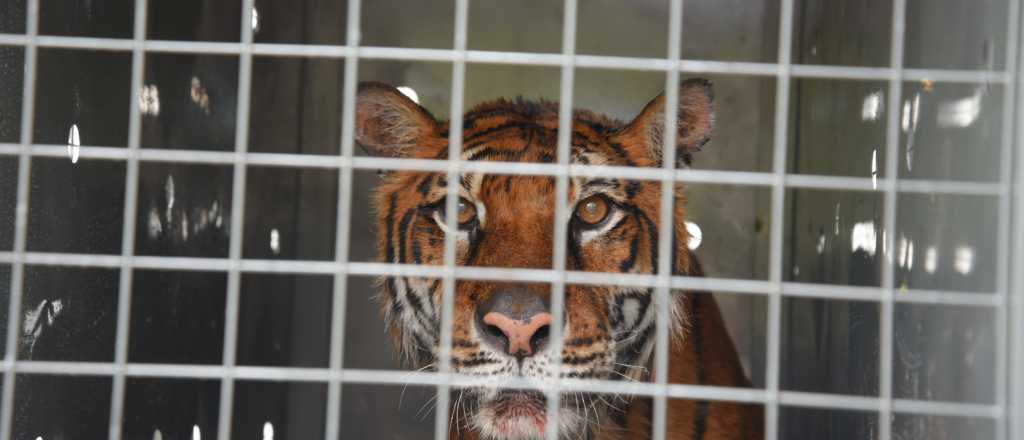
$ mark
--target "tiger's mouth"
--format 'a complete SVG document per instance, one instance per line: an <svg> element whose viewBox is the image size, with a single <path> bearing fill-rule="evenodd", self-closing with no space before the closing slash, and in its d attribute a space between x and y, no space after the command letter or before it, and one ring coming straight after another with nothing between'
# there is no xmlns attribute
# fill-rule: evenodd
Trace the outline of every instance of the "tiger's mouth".
<svg viewBox="0 0 1024 440"><path fill-rule="evenodd" d="M545 394L535 391L502 390L490 395L479 395L477 399L476 411L472 418L473 425L485 438L499 440L522 440L544 438L548 424L547 401ZM577 413L577 408L563 401L558 416L558 429L560 439L574 433L578 433L583 426L582 420Z"/></svg>

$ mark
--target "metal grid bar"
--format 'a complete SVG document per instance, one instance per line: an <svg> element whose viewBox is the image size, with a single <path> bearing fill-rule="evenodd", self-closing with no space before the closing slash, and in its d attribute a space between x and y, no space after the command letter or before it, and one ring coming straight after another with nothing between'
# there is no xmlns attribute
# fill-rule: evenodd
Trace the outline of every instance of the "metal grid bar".
<svg viewBox="0 0 1024 440"><path fill-rule="evenodd" d="M29 45L24 48L24 67L22 114L20 133L21 146L19 154L13 249L15 256L26 252L28 207L29 200L30 164L31 158L28 147L31 141L34 127L34 96L37 66L37 47ZM11 268L11 282L5 352L5 363L11 363L4 377L2 395L0 399L0 439L12 438L12 425L14 409L14 393L16 386L16 363L19 343L21 307L25 265L20 261L14 261ZM26 36L31 37L37 35L39 18L39 0L26 0Z"/></svg>
<svg viewBox="0 0 1024 440"><path fill-rule="evenodd" d="M1024 255L1024 154L1020 150L1020 146L1024 144L1024 131L1016 128L1013 139L1017 149L1014 159L1016 163L1015 168L1013 198L1011 202L1014 220L1013 231L1013 253L1011 257L1015 267L1021 268ZM1012 295L1009 299L1011 316L1010 323L1012 335L1010 348L1012 352L1010 373L1017 371L1024 365L1024 271L1014 270L1010 272ZM1009 404L1009 417L1007 417L1009 426L1009 438L1015 439L1024 438L1024 379L1018 373L1010 377L1011 394ZM1017 106L1024 102L1024 87L1018 87L1014 98ZM1024 125L1024 111L1018 111L1014 118L1015 128ZM1024 44L1018 39L1018 51L1024 50ZM1024 12L1018 19L1024 21ZM1024 37L1024 32L1020 32L1018 38ZM1018 60L1024 59L1022 55Z"/></svg>
<svg viewBox="0 0 1024 440"><path fill-rule="evenodd" d="M565 203L569 198L569 184L568 177L564 172L556 175L554 204L555 210L553 229L552 270L561 276L551 284L550 309L552 319L550 324L549 343L550 349L555 355L551 357L550 369L560 372L564 339L563 331L564 325L563 315L565 294L565 271L567 226L571 213ZM559 120L557 138L556 164L566 166L570 164L570 155L572 134L574 130L572 118L574 95L574 67L571 63L575 48L577 13L577 0L565 0L563 4L562 53L570 62L561 66L559 110ZM561 377L557 374L552 377L551 386L545 391L547 420L545 436L547 440L559 440L559 410L561 406Z"/></svg>
<svg viewBox="0 0 1024 440"><path fill-rule="evenodd" d="M670 280L673 275L672 271L675 266L673 246L675 242L675 182L670 173L676 168L679 100L679 69L672 68L667 71L665 80L663 146L661 190L659 208L657 285L654 290L653 302L656 306L656 327L653 365L654 381L659 388L667 389L669 374L669 353L670 343L669 324L671 304ZM684 5L682 0L672 0L669 5L668 62L675 64L680 59ZM653 440L664 440L667 436L668 396L655 396L653 400L651 430Z"/></svg>
<svg viewBox="0 0 1024 440"><path fill-rule="evenodd" d="M886 192L892 189L895 180L885 177L876 178L798 174L777 175L771 172L678 169L671 171L656 168L592 165L569 165L494 161L478 162L456 160L455 165L460 172L521 175L557 176L563 174L574 177L612 177L637 180L664 180L667 173L674 181L695 184L745 185L771 187L780 179L786 188L798 188L874 192ZM334 155L267 153L247 153L242 160L247 165L284 167L373 170L409 170L445 172L449 169L449 160L403 159L379 157L341 157ZM143 162L165 162L234 165L236 160L235 153L188 150L142 149L132 152L124 148L92 146L81 146L81 160L127 160L132 156ZM992 182L960 181L915 179L899 181L898 193L912 193L1003 196L1010 192L1004 183ZM29 146L29 154L34 157L66 157L66 146L47 144L34 144ZM19 144L0 143L0 155L18 155L21 149Z"/></svg>
<svg viewBox="0 0 1024 440"><path fill-rule="evenodd" d="M221 377L220 401L217 439L231 439L232 420L234 396L234 369L236 360L240 301L241 275L236 262L242 258L242 253L246 190L246 165L244 158L248 150L251 90L253 29L251 23L255 0L242 0L240 21L241 35L241 50L239 58L238 89L238 96L235 125L235 142L233 166L232 200L229 243L229 260L233 263L228 269L222 362L225 367L225 375Z"/></svg>
<svg viewBox="0 0 1024 440"><path fill-rule="evenodd" d="M332 371L341 371L344 365L345 321L347 298L348 266L352 193L353 175L353 168L342 166L339 175L335 257L335 263L344 266L335 272L333 290L331 336L330 367ZM358 57L348 57L345 63L343 90L343 107L340 163L354 156L354 144L356 100L358 73ZM329 381L325 434L325 440L336 440L340 438L342 399L342 384L340 379ZM361 17L360 13L361 5L360 0L349 0L347 7L347 44L352 47L358 47L360 36Z"/></svg>
<svg viewBox="0 0 1024 440"><path fill-rule="evenodd" d="M476 376L452 375L446 377L433 373L398 370L383 370L236 366L233 373L236 379L288 382L338 382L400 386L408 384L435 386L446 382L455 387L469 387L481 385L484 380ZM766 390L715 386L671 384L662 386L650 383L573 379L562 379L561 384L562 391L582 391L651 397L664 396L672 398L695 399L762 404L769 399ZM218 379L229 373L223 365L197 365L130 363L123 366L108 363L33 361L19 361L18 369L23 374L109 376L121 368L128 377L182 379ZM998 405L905 399L893 399L893 407L896 412L929 415L998 419L1004 415L1003 409ZM780 391L778 397L779 404L796 406L867 411L877 411L881 404L881 398L853 395ZM524 380L511 380L505 387L512 389L547 391L543 384Z"/></svg>
<svg viewBox="0 0 1024 440"><path fill-rule="evenodd" d="M893 180L894 184L886 188L883 218L884 238L883 249L888 251L882 261L881 281L882 285L882 299L879 310L879 338L880 342L879 355L879 395L882 404L878 411L879 440L890 440L892 424L892 380L894 332L893 328L895 283L894 278L894 262L891 256L895 251L895 237L897 233L897 204L899 180L899 138L900 104L902 93L906 0L894 0L892 11L892 29L890 45L890 59L891 75L889 83L888 111L886 115L886 177Z"/></svg>
<svg viewBox="0 0 1024 440"><path fill-rule="evenodd" d="M668 70L675 66L685 72L774 76L778 74L778 65L774 63L734 62L684 59L675 64L667 59L576 54L568 57L563 54L470 50L405 48L395 47L371 47L257 43L252 45L252 53L257 56L270 56L340 58L356 56L366 59L381 59L452 62L460 59L470 63L557 66L571 64L581 67L647 71ZM0 45L35 45L39 47L93 50L131 51L138 44L128 39L51 36L32 36L17 34L0 34ZM892 68L874 67L793 64L789 67L791 77L863 80L888 80L892 75ZM990 83L1005 83L1011 81L1012 73L996 71L938 69L903 69L903 77L910 80L929 80L941 82ZM145 52L232 55L242 54L241 43L188 41L147 40L141 43Z"/></svg>
<svg viewBox="0 0 1024 440"><path fill-rule="evenodd" d="M766 440L777 440L779 433L779 410L781 347L781 321L783 273L783 251L786 189L784 179L787 171L788 127L791 74L791 55L794 8L793 0L782 0L780 7L780 17L778 58L779 62L776 81L776 100L774 130L773 172L769 261L769 277L772 287L769 296L767 316L766 355L766 376L765 380L768 396L765 405L765 425L764 432Z"/></svg>
<svg viewBox="0 0 1024 440"><path fill-rule="evenodd" d="M902 69L903 0L894 3L893 64L889 69L790 64L792 1L782 1L779 63L738 63L697 60L655 59L577 55L567 49L560 55L465 50L466 1L458 2L455 50L358 47L358 14L350 15L348 46L319 46L254 44L247 23L253 0L245 1L241 43L186 42L145 40L137 19L134 40L72 37L37 36L38 0L28 1L27 35L0 34L0 44L26 46L26 70L21 143L0 145L0 154L19 155L18 203L14 252L0 254L0 262L13 262L5 383L0 432L10 434L15 371L56 374L98 374L115 376L115 410L111 415L111 439L119 437L115 421L124 376L223 378L220 438L230 435L231 385L237 377L274 380L327 380L331 385L327 437L339 430L341 381L361 383L416 383L438 385L439 400L462 379L441 369L441 374L419 373L411 381L405 371L400 381L387 382L388 372L341 369L345 276L351 275L436 274L446 279L446 322L442 327L442 354L450 350L451 301L455 279L482 277L517 279L534 277L557 283L604 283L657 287L666 297L669 288L713 287L770 296L768 391L677 385L627 385L636 394L664 397L719 399L765 403L768 407L767 435L776 439L778 404L880 411L884 426L892 412L1003 418L1002 404L993 406L892 399L890 366L892 333L891 312L894 301L1000 307L1008 302L1005 283L994 294L916 291L894 295L891 263L881 289L828 286L781 282L781 246L785 187L886 191L886 229L894 232L896 194L910 192L1000 196L1001 233L1009 231L1009 154L1013 143L1004 138L1004 162L1001 183L923 181L897 181L896 160L889 160L890 173L876 184L867 179L785 174L785 151L790 77L890 80L890 103L898 104L902 80L926 79L954 82L1002 83L1011 89L1016 77L1010 72ZM444 161L416 161L352 157L351 125L344 131L341 157L246 153L252 55L346 58L354 68L358 58L453 61L452 117L460 120L465 62L563 66L562 95L571 97L572 68L581 67L668 71L668 91L679 71L774 76L778 78L776 122L775 155L772 173L640 169L634 170L542 164L495 164L461 163L455 153ZM489 270L484 268L454 268L454 240L446 240L446 266L437 268L347 261L347 236L342 238L342 214L347 217L352 188L340 186L337 262L321 262L242 260L240 238L244 201L244 171L247 164L340 168L342 185L355 169L408 169L446 171L452 177L463 171L553 175L562 180L574 175L606 175L657 180L669 187L677 181L769 186L773 188L771 281L704 279L660 275L638 277L558 271ZM83 147L93 158L127 160L129 166L124 236L134 228L133 201L139 161L211 162L235 165L234 201L230 259L218 259L133 256L129 239L120 256L25 253L28 172L31 156L63 156L63 147L31 144L36 47L132 51L136 57L145 52L241 54L238 134L234 153L138 149L137 133L130 135L129 148ZM882 395L878 398L788 392L778 390L779 311L782 296L882 300L883 314ZM21 288L25 264L60 264L122 268L122 283L118 317L118 354L113 364L23 362L16 359ZM230 273L224 365L211 367L128 364L126 358L128 303L123 292L130 283L131 268L169 267L193 270L226 270ZM234 366L234 343L237 337L238 281L241 271L293 273L335 273L334 310L331 368L326 370ZM567 381L555 389L627 391L616 386ZM133 64L132 123L138 124L137 92L141 81L141 59ZM351 124L355 68L346 70L346 124ZM899 138L891 112L887 136L888 154L895 158ZM438 414L437 435L446 435L447 417ZM1015 0L1011 12L1011 41L1016 42ZM457 194L448 194L449 212L454 212ZM452 150L458 153L460 141L453 138ZM215 268L197 267L213 261ZM886 425L881 438L890 436ZM999 255L1009 254L1005 245Z"/></svg>
<svg viewBox="0 0 1024 440"><path fill-rule="evenodd" d="M460 280L518 281L545 283L554 283L563 278L563 273L554 270L477 267L461 267L452 273L441 266L422 266L407 264L364 262L340 262L309 260L272 260L242 259L235 262L226 258L168 257L135 256L126 264L135 269L226 272L234 265L242 273L266 273L304 275L329 275L341 272L354 276L401 276L442 278L449 275ZM898 303L926 303L983 307L1001 307L1007 304L1002 296L993 292L948 291L909 289L901 292L892 299ZM778 284L772 281L701 277L677 275L671 277L669 286L673 289L709 291L713 290L743 294L770 295L778 289ZM781 282L782 296L863 301L881 301L881 287L851 286L796 282ZM0 252L0 263L22 262L28 265L109 268L120 268L123 260L117 255L71 254L27 252L19 259L11 252ZM655 275L574 271L564 271L564 279L567 284L655 288L661 284Z"/></svg>
<svg viewBox="0 0 1024 440"><path fill-rule="evenodd" d="M1004 304L1009 304L1010 273L1009 275L1011 220L1011 203L1010 196L1012 187L1013 155L1016 109L1016 81L1010 81L1004 87L999 180L1005 189L999 197L999 208L997 237L1005 237L997 241L996 291ZM1010 357L1008 317L1009 313L1008 306L994 309L996 346L995 361L995 405L1007 409L1009 400L1009 382L1008 371L1013 371L1008 364ZM1008 1L1007 25L1006 56L1005 67L1012 77L1017 77L1018 68L1017 59L1018 48L1017 44L1020 20L1020 0ZM995 439L1006 439L1009 428L1006 413L996 422Z"/></svg>
<svg viewBox="0 0 1024 440"><path fill-rule="evenodd" d="M1008 347L1011 352L1009 370L1010 393L1007 420L1009 434L1006 438L1024 438L1024 378L1012 372L1020 371L1020 366L1024 365L1024 271L1014 270L1009 274L1010 280L1009 310L1010 316L1009 330L1013 334ZM1012 98L1018 110L1011 122L1014 127L1012 139L1017 149L1013 156L1016 173L1010 178L1013 189L1010 203L1013 210L1012 246L1014 251L1011 257L1014 267L1020 268L1024 257L1024 155L1019 147L1024 144L1024 132L1018 128L1024 121L1024 111L1019 111L1019 105L1024 102L1024 87L1017 87L1016 92ZM1016 46L1018 69L1021 68L1020 63L1024 58L1020 52L1024 47L1024 43L1019 39L1024 38L1024 32L1020 31L1024 16L1018 3ZM1019 71L1014 81L1020 81Z"/></svg>
<svg viewBox="0 0 1024 440"><path fill-rule="evenodd" d="M459 56L452 62L452 84L450 110L447 181L446 202L446 228L450 231L458 231L458 225L456 213L460 198L458 181L460 177L457 161L461 159L462 141L463 112L465 84L465 53L467 45L469 0L456 0L454 22L454 50ZM446 272L442 279L443 290L442 297L439 345L437 356L437 372L447 379L451 374L452 327L454 323L454 307L456 291L454 274L457 263L457 234L445 234L444 245L444 268ZM448 411L450 404L451 385L446 381L437 386L437 394L435 410L435 439L443 440L449 436Z"/></svg>
<svg viewBox="0 0 1024 440"><path fill-rule="evenodd" d="M120 368L128 362L128 344L132 295L133 269L130 263L134 253L139 172L139 162L137 153L141 147L141 113L139 96L143 86L144 78L145 54L138 43L132 52L132 65L130 89L128 147L126 151L128 155L126 178L121 255L115 344L115 362ZM119 368L115 373L112 382L111 407L108 440L118 440L122 437L121 427L123 419L126 379L123 369ZM136 0L134 6L134 42L140 43L145 40L148 1Z"/></svg>

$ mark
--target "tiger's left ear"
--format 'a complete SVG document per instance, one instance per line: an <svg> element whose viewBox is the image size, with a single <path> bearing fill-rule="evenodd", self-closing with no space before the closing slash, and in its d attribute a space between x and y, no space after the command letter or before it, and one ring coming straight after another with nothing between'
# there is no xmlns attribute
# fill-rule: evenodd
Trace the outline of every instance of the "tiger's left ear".
<svg viewBox="0 0 1024 440"><path fill-rule="evenodd" d="M390 85L372 82L359 83L357 96L355 138L358 145L371 155L389 157L407 157L413 154L414 150L440 137L441 127L434 117L425 109Z"/></svg>
<svg viewBox="0 0 1024 440"><path fill-rule="evenodd" d="M701 78L688 79L680 84L678 95L677 130L676 145L677 166L688 165L692 154L701 150L711 137L714 124L713 92L711 81ZM637 117L612 138L625 146L643 146L645 152L652 161L660 166L663 156L666 94L662 93L649 102Z"/></svg>

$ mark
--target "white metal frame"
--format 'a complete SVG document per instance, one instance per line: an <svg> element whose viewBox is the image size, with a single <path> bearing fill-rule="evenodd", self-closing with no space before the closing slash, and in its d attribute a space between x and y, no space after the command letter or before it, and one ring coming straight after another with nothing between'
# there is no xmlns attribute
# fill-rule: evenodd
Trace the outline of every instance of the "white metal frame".
<svg viewBox="0 0 1024 440"><path fill-rule="evenodd" d="M20 143L0 144L0 155L19 158L13 251L0 251L0 264L11 266L11 292L0 404L0 439L11 438L16 374L104 375L113 378L109 439L120 440L126 377L205 378L222 380L218 439L230 438L235 380L314 381L328 384L326 438L337 439L344 430L341 408L342 383L417 384L437 387L436 438L447 438L449 389L478 383L479 379L453 374L448 356L441 357L437 373L343 369L344 320L347 276L388 275L434 276L444 280L442 315L442 355L450 351L455 279L523 280L551 283L553 316L560 322L566 283L654 287L657 303L666 304L671 289L716 290L768 296L766 388L749 389L667 383L668 339L666 308L659 307L654 382L644 383L560 379L549 389L549 416L556 417L560 391L589 391L649 396L654 399L654 439L665 438L667 398L723 400L765 405L767 440L778 439L779 405L878 412L881 440L889 440L892 413L977 417L996 420L998 439L1024 438L1024 383L1011 372L1024 366L1024 271L1017 270L1024 255L1024 156L1019 149L1024 137L1014 126L1024 122L1024 112L1015 112L1024 92L1016 88L1020 0L1009 0L1006 71L907 69L902 65L906 0L893 0L890 66L878 68L792 64L793 0L781 0L778 63L728 62L680 59L683 0L670 0L669 49L665 59L580 55L575 53L577 0L565 0L562 53L552 54L467 50L468 0L455 0L454 42L452 50L360 46L360 0L348 0L347 40L344 46L254 43L249 23L255 0L243 0L241 34L239 43L146 40L147 0L136 0L132 39L44 36L38 34L39 0L27 0L26 34L0 34L0 45L24 47L25 69ZM353 170L422 170L448 173L483 172L555 176L559 200L565 199L569 176L607 176L660 181L666 190L679 182L719 183L771 187L770 277L767 281L673 276L670 271L670 228L662 228L659 247L660 265L655 275L597 274L564 270L564 239L555 239L553 267L548 270L455 267L455 240L447 236L443 267L347 261ZM680 72L771 76L777 80L772 172L673 170L676 130L667 130L664 169L569 165L569 130L559 131L557 164L461 162L461 131L451 131L449 161L354 157L354 108L359 59L391 59L451 62L452 70L451 124L461 126L466 63L560 66L561 70L560 124L569 125L575 67L660 71L666 72L667 125L674 125ZM888 80L889 109L900 109L902 85L906 80L1001 84L1005 89L1002 157L998 183L898 179L899 111L888 111L885 177L878 179L788 174L786 170L790 85L793 78ZM895 231L899 193L989 195L999 197L997 285L995 292L909 291L895 295L893 265L883 261L881 288L784 282L782 272L785 190L792 188L840 189L885 193L884 230ZM32 143L38 48L61 48L132 52L130 117L128 147L81 146L83 159L127 162L124 224L120 255L27 252L26 247L30 163L33 157L63 157L66 146ZM994 405L892 398L893 310L896 303L963 305L994 309L997 322L996 393ZM874 301L880 303L880 391L877 397L786 391L779 387L781 302L785 296ZM142 149L139 99L146 53L226 54L239 56L238 101L234 152ZM115 357L113 363L26 361L17 359L25 265L120 268ZM253 56L344 58L346 69L340 156L247 152ZM128 363L128 329L133 269L148 269L227 272L228 286L222 366ZM233 204L228 258L134 256L139 162L213 163L233 166ZM255 165L340 169L335 262L242 259L241 247L247 167ZM329 368L253 367L235 365L241 273L334 274ZM672 191L663 191L661 224L671 223ZM453 212L458 195L450 184L447 206ZM556 346L562 342L561 326L556 324L551 333ZM565 222L555 222L555 238L566 236ZM513 388L536 388L535 384L514 380L507 385ZM894 234L887 234L885 248L894 249ZM567 208L559 205L556 218L567 218Z"/></svg>

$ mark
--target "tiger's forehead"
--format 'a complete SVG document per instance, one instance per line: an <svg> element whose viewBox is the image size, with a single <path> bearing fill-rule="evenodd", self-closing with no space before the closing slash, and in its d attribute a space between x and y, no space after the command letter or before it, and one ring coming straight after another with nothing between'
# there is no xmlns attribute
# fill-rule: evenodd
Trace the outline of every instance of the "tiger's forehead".
<svg viewBox="0 0 1024 440"><path fill-rule="evenodd" d="M464 161L481 161L550 164L557 163L559 122L557 104L543 101L510 101L500 100L476 107L465 115L463 122L462 148L460 158ZM611 136L624 126L622 122L593 112L578 110L572 114L569 160L570 165L602 165L633 166L644 159L631 157L629 150L611 140ZM488 192L529 192L537 196L553 195L555 177L550 175L515 175L501 174L500 170L494 174L464 173L460 179L460 193L478 200L486 198ZM597 190L606 192L627 187L627 183L608 178L600 179L575 176L570 179L570 197L574 199ZM443 197L445 178L430 179L437 184L432 191L420 186L422 193L432 199ZM448 150L445 146L436 158L444 158Z"/></svg>

